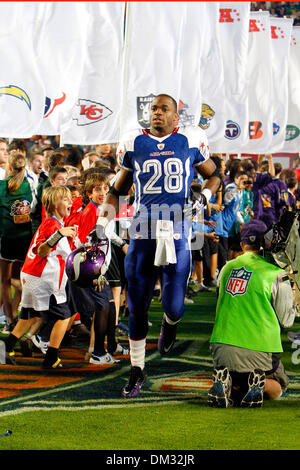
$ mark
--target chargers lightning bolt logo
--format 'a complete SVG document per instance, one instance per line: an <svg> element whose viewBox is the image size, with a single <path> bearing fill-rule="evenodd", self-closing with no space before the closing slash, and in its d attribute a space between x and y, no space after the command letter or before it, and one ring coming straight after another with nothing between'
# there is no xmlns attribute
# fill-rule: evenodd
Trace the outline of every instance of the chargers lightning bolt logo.
<svg viewBox="0 0 300 470"><path fill-rule="evenodd" d="M13 96L25 102L30 110L31 110L31 103L30 99L28 95L24 90L17 86L11 85L3 87L0 87L0 95L8 95Z"/></svg>

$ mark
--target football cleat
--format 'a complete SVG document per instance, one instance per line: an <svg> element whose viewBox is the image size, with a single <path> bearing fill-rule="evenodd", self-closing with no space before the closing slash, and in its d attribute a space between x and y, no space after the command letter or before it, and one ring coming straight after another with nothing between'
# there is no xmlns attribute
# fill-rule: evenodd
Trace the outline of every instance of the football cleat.
<svg viewBox="0 0 300 470"><path fill-rule="evenodd" d="M125 398L136 398L140 393L142 386L146 380L147 376L146 377L145 368L143 371L140 367L134 366L131 367L131 368L129 380L125 386L122 391L122 396Z"/></svg>
<svg viewBox="0 0 300 470"><path fill-rule="evenodd" d="M266 377L264 372L260 369L256 369L249 373L248 382L249 387L248 391L241 401L240 406L245 408L246 407L250 408L251 407L261 407L263 404L263 395L264 389L266 382Z"/></svg>
<svg viewBox="0 0 300 470"><path fill-rule="evenodd" d="M169 353L172 349L176 340L177 323L173 325L169 324L164 317L162 321L162 324L160 334L158 341L158 350L162 356L163 355Z"/></svg>
<svg viewBox="0 0 300 470"><path fill-rule="evenodd" d="M232 386L232 380L229 371L229 369L225 367L226 368L215 368L213 375L213 384L208 393L208 399L207 404L212 407L222 408L226 408L232 404L230 398Z"/></svg>

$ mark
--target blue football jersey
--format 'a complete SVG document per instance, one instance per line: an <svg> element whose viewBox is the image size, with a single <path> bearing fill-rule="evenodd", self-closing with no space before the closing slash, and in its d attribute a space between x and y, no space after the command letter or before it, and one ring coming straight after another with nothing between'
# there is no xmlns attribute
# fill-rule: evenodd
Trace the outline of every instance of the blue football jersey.
<svg viewBox="0 0 300 470"><path fill-rule="evenodd" d="M135 202L136 208L136 214L145 214L150 219L162 218L161 213L167 213L170 208L172 213L181 212L188 200L190 187L194 177L194 167L198 167L209 158L209 149L206 134L201 128L191 126L183 128L175 128L172 134L160 138L150 135L145 129L135 131L126 135L120 142L117 153L119 166L133 173L133 179L135 186L136 198Z"/></svg>

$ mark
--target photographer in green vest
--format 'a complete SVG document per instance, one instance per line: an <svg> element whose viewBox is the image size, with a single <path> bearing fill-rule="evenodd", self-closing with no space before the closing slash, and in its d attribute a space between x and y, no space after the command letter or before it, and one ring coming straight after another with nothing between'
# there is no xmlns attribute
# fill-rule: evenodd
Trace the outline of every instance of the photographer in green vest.
<svg viewBox="0 0 300 470"><path fill-rule="evenodd" d="M280 359L282 350L280 325L286 328L291 326L298 312L289 278L284 270L268 262L259 254L264 242L264 234L268 227L260 220L252 220L244 225L241 231L241 245L243 254L230 261L222 268L218 280L218 298L215 322L210 342L210 347L214 363L213 384L208 393L208 406L225 408L231 405L245 407L261 407L264 398L275 399L281 396L282 392L286 390L288 383L288 379Z"/></svg>

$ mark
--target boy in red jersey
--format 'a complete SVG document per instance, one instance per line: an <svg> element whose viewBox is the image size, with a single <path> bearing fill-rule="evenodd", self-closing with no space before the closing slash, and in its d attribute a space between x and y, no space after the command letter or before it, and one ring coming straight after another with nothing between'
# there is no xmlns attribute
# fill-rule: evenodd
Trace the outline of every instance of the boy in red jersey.
<svg viewBox="0 0 300 470"><path fill-rule="evenodd" d="M5 342L6 348L6 362L14 363L14 346L19 339L38 318L42 317L45 323L50 320L55 322L50 337L50 344L47 350L43 364L43 369L61 367L58 351L72 315L67 301L66 288L67 278L65 272L65 261L71 250L68 238L73 239L76 233L75 227L64 227L63 219L69 216L72 202L70 191L62 186L53 186L44 190L42 200L47 216L38 229L31 243L21 272L22 292L20 318L15 328Z"/></svg>

